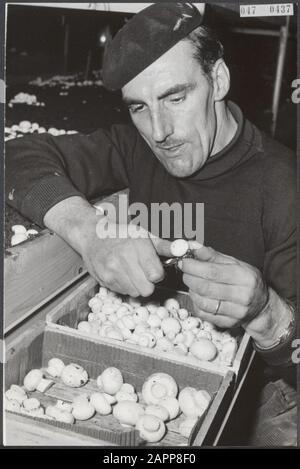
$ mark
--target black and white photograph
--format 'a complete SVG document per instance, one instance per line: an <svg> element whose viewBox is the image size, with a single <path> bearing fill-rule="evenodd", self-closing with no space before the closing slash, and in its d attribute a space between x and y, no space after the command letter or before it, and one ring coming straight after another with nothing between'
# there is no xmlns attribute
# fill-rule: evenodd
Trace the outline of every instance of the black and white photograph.
<svg viewBox="0 0 300 469"><path fill-rule="evenodd" d="M4 83L3 324L3 448L100 448L100 463L137 465L147 463L199 464L201 448L298 448L297 370L300 359L300 338L297 333L297 155L299 136L300 77L297 56L298 3L212 2L203 3L171 2L139 3L67 3L6 2L4 8Z"/></svg>

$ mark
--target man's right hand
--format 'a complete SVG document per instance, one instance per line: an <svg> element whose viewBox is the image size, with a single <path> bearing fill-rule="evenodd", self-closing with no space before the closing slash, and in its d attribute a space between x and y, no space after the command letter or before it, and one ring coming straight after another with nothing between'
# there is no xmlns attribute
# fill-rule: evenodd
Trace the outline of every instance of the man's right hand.
<svg viewBox="0 0 300 469"><path fill-rule="evenodd" d="M90 274L103 285L116 292L136 297L140 295L146 297L152 294L156 283L164 279L164 271L158 255L171 256L170 249L171 242L154 237L144 230L142 238L133 224L129 231L127 225L116 225L112 222L106 223L105 232L100 228L107 219L97 216L97 210L86 201L78 197L72 197L57 204L47 212L44 218L44 222L47 227L57 233L81 255Z"/></svg>

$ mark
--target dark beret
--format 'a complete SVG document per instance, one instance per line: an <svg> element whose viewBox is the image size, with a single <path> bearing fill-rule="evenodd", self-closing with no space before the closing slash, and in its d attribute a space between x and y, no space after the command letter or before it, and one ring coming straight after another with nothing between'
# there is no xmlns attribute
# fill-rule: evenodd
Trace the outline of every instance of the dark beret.
<svg viewBox="0 0 300 469"><path fill-rule="evenodd" d="M189 3L156 3L151 5L134 16L126 23L107 46L104 54L102 74L104 86L111 90L116 90L121 88L171 48L178 42L184 38L193 30L202 24L203 17L195 6Z"/></svg>

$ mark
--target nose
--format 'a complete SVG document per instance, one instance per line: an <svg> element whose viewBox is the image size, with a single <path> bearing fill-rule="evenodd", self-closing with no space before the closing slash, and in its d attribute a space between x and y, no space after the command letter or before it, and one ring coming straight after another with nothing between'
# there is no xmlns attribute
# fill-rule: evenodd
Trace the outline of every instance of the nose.
<svg viewBox="0 0 300 469"><path fill-rule="evenodd" d="M163 110L157 110L152 113L152 135L155 142L160 143L165 141L170 134L172 134L172 123L169 117L165 115L166 114L161 111Z"/></svg>

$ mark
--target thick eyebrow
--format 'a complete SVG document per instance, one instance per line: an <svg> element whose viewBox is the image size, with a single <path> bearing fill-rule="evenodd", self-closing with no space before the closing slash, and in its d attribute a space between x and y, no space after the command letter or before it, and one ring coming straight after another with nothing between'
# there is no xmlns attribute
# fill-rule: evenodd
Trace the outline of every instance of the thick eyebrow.
<svg viewBox="0 0 300 469"><path fill-rule="evenodd" d="M173 94L175 94L183 91L187 91L195 89L196 85L196 83L192 82L194 83L188 83L175 85L165 91L160 95L158 97L159 100L167 97ZM146 104L141 100L130 98L126 96L122 98L124 103L128 106L130 105L139 104Z"/></svg>

